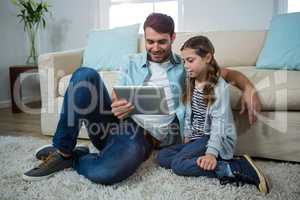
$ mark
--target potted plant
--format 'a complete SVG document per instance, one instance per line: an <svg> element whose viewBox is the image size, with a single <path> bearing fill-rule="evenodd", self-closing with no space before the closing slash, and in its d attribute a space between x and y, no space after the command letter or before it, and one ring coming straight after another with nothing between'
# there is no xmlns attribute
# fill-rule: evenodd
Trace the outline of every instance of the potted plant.
<svg viewBox="0 0 300 200"><path fill-rule="evenodd" d="M37 53L36 39L38 31L40 27L45 28L46 26L46 22L45 17L47 13L48 11L49 13L49 6L47 2L40 1L38 2L34 0L11 0L11 1L18 9L17 17L19 17L21 22L25 23L24 24L24 30L27 34L29 42L29 56L27 57L26 64L36 65L38 56Z"/></svg>

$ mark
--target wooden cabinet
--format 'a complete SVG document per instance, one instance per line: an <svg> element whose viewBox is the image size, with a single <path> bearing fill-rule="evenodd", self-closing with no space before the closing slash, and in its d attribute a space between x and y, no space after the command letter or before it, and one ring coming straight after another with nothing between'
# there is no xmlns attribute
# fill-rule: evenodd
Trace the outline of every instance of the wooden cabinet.
<svg viewBox="0 0 300 200"><path fill-rule="evenodd" d="M22 112L18 105L20 105L21 101L21 87L20 74L25 73L29 73L27 72L34 73L32 72L38 73L38 67L36 66L22 65L18 65L16 66L10 66L9 68L10 84L11 102L11 108L13 113L18 113Z"/></svg>

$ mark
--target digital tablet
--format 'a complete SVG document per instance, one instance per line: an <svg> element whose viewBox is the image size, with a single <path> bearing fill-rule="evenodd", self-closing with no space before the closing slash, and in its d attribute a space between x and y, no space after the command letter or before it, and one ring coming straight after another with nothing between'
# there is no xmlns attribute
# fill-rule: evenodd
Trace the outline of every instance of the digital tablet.
<svg viewBox="0 0 300 200"><path fill-rule="evenodd" d="M157 115L168 115L169 111L167 103L165 96L165 92L163 87L149 86L114 86L113 88L115 92L118 99L125 99L129 102L131 102L134 106L135 107L132 113L133 114Z"/></svg>

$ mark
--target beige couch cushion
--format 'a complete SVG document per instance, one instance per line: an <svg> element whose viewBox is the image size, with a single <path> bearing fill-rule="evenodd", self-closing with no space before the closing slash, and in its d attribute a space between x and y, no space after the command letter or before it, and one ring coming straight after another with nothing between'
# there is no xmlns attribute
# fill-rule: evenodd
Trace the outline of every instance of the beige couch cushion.
<svg viewBox="0 0 300 200"><path fill-rule="evenodd" d="M249 78L252 83L254 83L258 91L259 96L262 102L262 110L266 111L283 110L281 111L290 110L300 110L300 84L294 84L299 82L300 71L273 70L267 70L257 69L253 66L249 66L247 67L234 67L235 70L239 71ZM116 82L118 75L118 71L103 71L99 73L103 79L108 90L109 94L111 94L112 88ZM240 105L239 100L241 96L241 92L235 87L231 86L231 104L233 109L240 109ZM71 77L71 74L60 79L59 84L59 94L63 97Z"/></svg>
<svg viewBox="0 0 300 200"><path fill-rule="evenodd" d="M176 38L172 46L173 51L179 54L180 53L180 49L184 42L189 38L193 36L200 35L204 35L208 37L212 42L214 46L216 51L215 53L216 59L220 66L251 66L255 65L258 56L263 46L264 40L266 35L266 31L216 31L214 32L209 32L187 33L181 33L183 32L176 33ZM145 48L144 45L144 38L142 35L140 38L139 52L143 52Z"/></svg>
<svg viewBox="0 0 300 200"><path fill-rule="evenodd" d="M231 69L239 71L248 77L255 86L258 91L259 96L262 102L262 110L267 111L271 111L275 110L279 111L294 110L300 110L300 84L299 84L300 71L274 70L269 70L257 69L253 66L246 67L235 67ZM240 107L239 100L241 96L241 92L237 88L231 87L231 101L233 109L239 109Z"/></svg>
<svg viewBox="0 0 300 200"><path fill-rule="evenodd" d="M105 84L109 94L111 95L112 89L112 87L116 84L119 73L118 71L102 71L97 73L99 73L99 74L102 78ZM65 76L59 80L58 92L60 96L64 96L65 93L71 78L71 75L66 75L68 76Z"/></svg>

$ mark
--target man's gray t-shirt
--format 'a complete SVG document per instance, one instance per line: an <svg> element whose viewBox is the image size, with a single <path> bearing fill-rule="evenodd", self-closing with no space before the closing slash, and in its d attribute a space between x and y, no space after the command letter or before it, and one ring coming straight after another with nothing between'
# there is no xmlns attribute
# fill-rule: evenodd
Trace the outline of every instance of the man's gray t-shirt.
<svg viewBox="0 0 300 200"><path fill-rule="evenodd" d="M174 119L176 115L174 104L173 97L170 86L170 83L167 76L167 69L170 64L170 60L166 62L162 63L149 62L149 68L151 76L149 79L144 82L144 85L159 86L164 87L165 94L168 107L169 111L169 115L149 115L135 114L130 117L138 124L138 125L142 127L146 130L154 137L160 141L164 141L167 137L169 133L168 126Z"/></svg>

